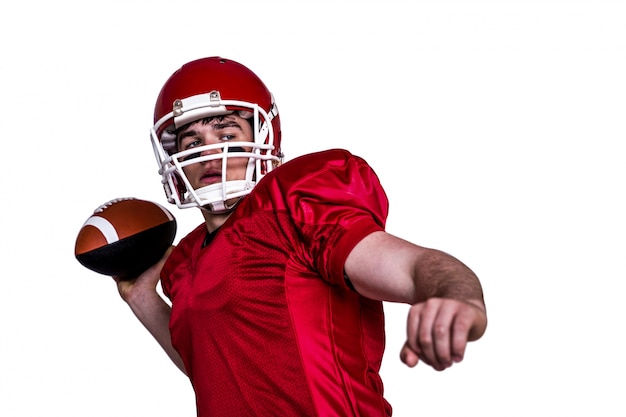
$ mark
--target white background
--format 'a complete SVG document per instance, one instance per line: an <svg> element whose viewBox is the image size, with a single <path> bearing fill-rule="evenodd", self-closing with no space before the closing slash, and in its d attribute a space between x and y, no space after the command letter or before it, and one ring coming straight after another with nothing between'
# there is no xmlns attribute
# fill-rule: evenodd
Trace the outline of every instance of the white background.
<svg viewBox="0 0 626 417"><path fill-rule="evenodd" d="M0 5L0 118L2 135L0 253L2 264L0 315L0 417L63 416L195 416L192 388L122 302L111 279L86 270L73 258L74 240L81 225L97 206L115 197L133 196L165 203L148 137L154 101L165 79L184 62L204 56L219 55L242 62L260 75L276 96L283 122L284 149L288 159L312 151L341 146L367 159L379 175L392 203L387 230L414 242L451 252L472 267L482 279L491 322L485 337L469 346L465 361L440 374L423 365L408 370L397 358L403 339L406 306L388 305L388 348L383 367L387 397L398 416L624 416L625 343L624 338L625 216L626 6L623 1L449 1L223 1L159 0L94 2L28 0ZM182 211L170 206L179 223L178 239L202 220L197 210Z"/></svg>

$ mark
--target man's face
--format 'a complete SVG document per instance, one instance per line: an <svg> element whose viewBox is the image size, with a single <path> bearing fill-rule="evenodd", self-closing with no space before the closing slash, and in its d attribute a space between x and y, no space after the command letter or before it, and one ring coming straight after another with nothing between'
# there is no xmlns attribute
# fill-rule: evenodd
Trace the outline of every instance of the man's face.
<svg viewBox="0 0 626 417"><path fill-rule="evenodd" d="M221 144L225 142L253 142L253 133L249 121L235 114L212 118L208 121L200 120L192 123L177 134L178 152L189 150L206 145ZM221 182L222 178L222 158L188 165L183 169L192 187L196 189ZM226 181L245 179L246 168L249 157L235 158L230 157L227 162ZM200 155L219 154L223 153L221 149L203 151ZM230 147L229 155L238 151L244 151L242 147ZM244 150L249 152L251 147Z"/></svg>

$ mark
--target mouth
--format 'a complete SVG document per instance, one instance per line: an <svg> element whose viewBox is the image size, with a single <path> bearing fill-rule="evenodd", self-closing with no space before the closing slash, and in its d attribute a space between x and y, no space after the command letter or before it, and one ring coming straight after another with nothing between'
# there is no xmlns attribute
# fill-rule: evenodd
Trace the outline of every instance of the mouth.
<svg viewBox="0 0 626 417"><path fill-rule="evenodd" d="M200 183L203 185L208 185L216 183L221 182L222 178L222 173L218 171L214 170L210 170L203 173L203 174L200 178Z"/></svg>

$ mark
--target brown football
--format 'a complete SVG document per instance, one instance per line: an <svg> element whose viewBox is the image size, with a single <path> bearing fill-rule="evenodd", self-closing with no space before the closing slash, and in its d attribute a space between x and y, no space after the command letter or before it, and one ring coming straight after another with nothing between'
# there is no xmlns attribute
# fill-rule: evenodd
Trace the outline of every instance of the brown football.
<svg viewBox="0 0 626 417"><path fill-rule="evenodd" d="M98 207L80 228L75 245L75 256L82 265L95 272L124 279L134 278L158 261L173 242L176 234L177 225L174 217L167 209L156 203L131 197L114 199Z"/></svg>

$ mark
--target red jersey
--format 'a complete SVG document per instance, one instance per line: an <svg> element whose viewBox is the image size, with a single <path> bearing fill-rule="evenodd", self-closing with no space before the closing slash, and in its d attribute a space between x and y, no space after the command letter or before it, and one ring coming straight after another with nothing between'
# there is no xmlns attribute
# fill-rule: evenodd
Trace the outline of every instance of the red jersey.
<svg viewBox="0 0 626 417"><path fill-rule="evenodd" d="M181 356L196 394L198 416L281 416L355 416L374 417L391 415L391 407L383 397L383 387L379 374L384 348L384 320L382 303L360 296L344 278L344 263L351 250L362 238L375 231L383 230L388 212L388 201L376 175L365 161L343 150L330 150L300 157L286 163L266 175L214 235L210 243L203 246L207 233L204 223L182 239L167 261L162 272L163 290L172 302L170 327L173 345Z"/></svg>

